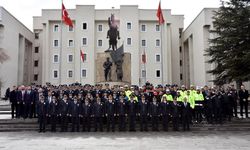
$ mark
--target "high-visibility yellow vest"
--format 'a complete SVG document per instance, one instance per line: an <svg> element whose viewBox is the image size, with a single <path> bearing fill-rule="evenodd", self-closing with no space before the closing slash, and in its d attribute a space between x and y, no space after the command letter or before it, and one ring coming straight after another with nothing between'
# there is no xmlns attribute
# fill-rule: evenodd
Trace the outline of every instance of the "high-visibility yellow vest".
<svg viewBox="0 0 250 150"><path fill-rule="evenodd" d="M190 104L190 106L193 110L195 107L195 101L193 96L191 95L187 95L186 98L187 98L187 102L191 103Z"/></svg>
<svg viewBox="0 0 250 150"><path fill-rule="evenodd" d="M195 96L195 101L204 101L204 97L202 93L198 93L200 94L196 93Z"/></svg>
<svg viewBox="0 0 250 150"><path fill-rule="evenodd" d="M164 94L163 97L166 97L167 101L173 101L173 96L170 94Z"/></svg>

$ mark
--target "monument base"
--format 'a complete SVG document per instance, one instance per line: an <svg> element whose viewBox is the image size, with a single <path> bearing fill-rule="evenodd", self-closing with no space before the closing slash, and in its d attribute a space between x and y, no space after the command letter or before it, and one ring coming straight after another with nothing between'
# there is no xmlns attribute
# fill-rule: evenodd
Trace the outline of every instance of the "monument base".
<svg viewBox="0 0 250 150"><path fill-rule="evenodd" d="M130 83L128 82L119 82L113 81L115 82L109 81L105 82L99 82L96 84L103 84L101 85L109 84L110 87L119 86L123 86L127 85L130 86Z"/></svg>

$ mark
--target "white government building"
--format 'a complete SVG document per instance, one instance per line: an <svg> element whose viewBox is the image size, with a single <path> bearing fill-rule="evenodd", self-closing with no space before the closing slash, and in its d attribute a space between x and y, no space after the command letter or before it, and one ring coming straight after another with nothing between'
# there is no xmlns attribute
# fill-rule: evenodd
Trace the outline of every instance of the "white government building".
<svg viewBox="0 0 250 150"><path fill-rule="evenodd" d="M216 8L204 8L187 28L184 31L184 16L171 14L171 10L167 9L163 9L163 14L165 19L165 23L163 27L159 26L156 15L157 9L139 9L137 5L121 5L119 9L95 9L95 5L76 5L76 9L68 9L68 13L74 24L73 28L61 23L61 9L42 9L42 15L33 17L33 33L1 6L0 8L0 48L4 50L11 58L0 65L0 78L2 82L2 95L6 88L15 85L27 85L33 83L40 84L44 84L48 82L54 84L70 84L76 82L96 84L96 67L97 53L103 53L109 47L107 38L108 24L108 17L113 13L117 21L121 38L118 43L118 46L124 44L124 51L131 54L131 84L136 85L143 85L145 81L149 81L155 85L159 84L198 85L196 86L212 85L213 76L205 72L214 66L206 63L208 58L204 56L204 50L209 47L208 39L214 36L208 32L213 28L212 20L213 12ZM86 60L83 63L80 59L80 49L84 51ZM145 50L146 56L146 65L142 61L142 55Z"/></svg>

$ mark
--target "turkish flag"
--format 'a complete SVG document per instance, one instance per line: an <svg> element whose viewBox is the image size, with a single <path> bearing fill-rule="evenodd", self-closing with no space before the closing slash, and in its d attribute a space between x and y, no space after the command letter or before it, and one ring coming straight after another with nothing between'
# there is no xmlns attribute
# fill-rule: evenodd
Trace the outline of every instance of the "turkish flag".
<svg viewBox="0 0 250 150"><path fill-rule="evenodd" d="M80 50L80 55L83 62L84 62L84 54L82 50Z"/></svg>
<svg viewBox="0 0 250 150"><path fill-rule="evenodd" d="M72 21L68 15L68 13L63 3L62 4L62 19L65 24L71 26L69 27L73 27L73 25Z"/></svg>
<svg viewBox="0 0 250 150"><path fill-rule="evenodd" d="M159 25L163 24L165 22L162 11L161 6L161 2L159 2L158 11L157 9L157 14Z"/></svg>
<svg viewBox="0 0 250 150"><path fill-rule="evenodd" d="M144 52L142 55L142 61L144 65L146 62L146 58L145 49Z"/></svg>

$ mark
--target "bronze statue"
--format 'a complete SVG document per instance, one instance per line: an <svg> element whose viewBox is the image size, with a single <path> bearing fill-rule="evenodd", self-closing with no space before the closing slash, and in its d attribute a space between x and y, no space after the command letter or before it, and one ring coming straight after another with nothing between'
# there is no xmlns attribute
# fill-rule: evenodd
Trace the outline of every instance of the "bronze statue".
<svg viewBox="0 0 250 150"><path fill-rule="evenodd" d="M105 81L108 81L108 77L110 82L111 80L111 71L112 63L109 59L109 57L107 57L106 60L103 65L104 69Z"/></svg>
<svg viewBox="0 0 250 150"><path fill-rule="evenodd" d="M114 14L111 14L111 17L108 18L109 28L108 32L107 33L107 38L109 38L109 47L107 51L109 51L111 48L111 46L113 51L117 50L117 39L120 39L118 28L118 27L115 21Z"/></svg>

